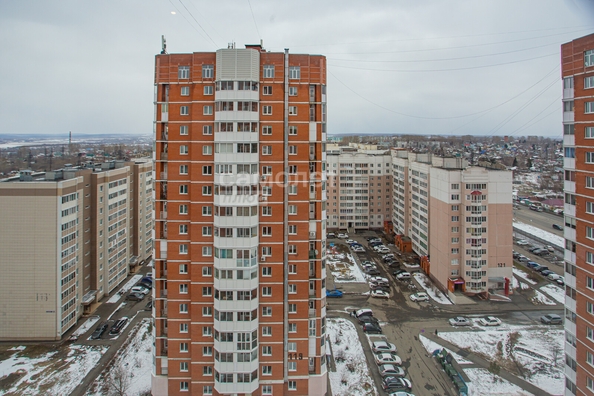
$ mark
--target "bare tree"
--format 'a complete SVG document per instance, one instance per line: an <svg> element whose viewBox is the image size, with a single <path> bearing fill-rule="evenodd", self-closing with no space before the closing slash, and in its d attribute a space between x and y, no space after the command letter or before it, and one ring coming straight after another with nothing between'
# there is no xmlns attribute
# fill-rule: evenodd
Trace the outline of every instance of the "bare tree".
<svg viewBox="0 0 594 396"><path fill-rule="evenodd" d="M127 396L127 392L130 386L130 376L126 368L122 366L122 362L118 365L113 367L107 379L108 391L108 396Z"/></svg>

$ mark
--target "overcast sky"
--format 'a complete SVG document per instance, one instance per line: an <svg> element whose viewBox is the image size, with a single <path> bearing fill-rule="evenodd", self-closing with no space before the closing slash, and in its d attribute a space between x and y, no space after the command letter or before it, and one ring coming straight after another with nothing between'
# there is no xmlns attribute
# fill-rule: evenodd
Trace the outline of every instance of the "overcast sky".
<svg viewBox="0 0 594 396"><path fill-rule="evenodd" d="M0 133L120 133L151 134L154 115L153 98L154 55L160 52L162 34L166 36L168 53L213 51L235 41L237 48L263 40L266 50L327 55L328 62L328 132L333 133L384 133L561 136L560 44L594 32L594 8L591 0L476 0L306 1L230 0L210 1L186 0L16 1L0 0L0 30L3 54L0 58Z"/></svg>

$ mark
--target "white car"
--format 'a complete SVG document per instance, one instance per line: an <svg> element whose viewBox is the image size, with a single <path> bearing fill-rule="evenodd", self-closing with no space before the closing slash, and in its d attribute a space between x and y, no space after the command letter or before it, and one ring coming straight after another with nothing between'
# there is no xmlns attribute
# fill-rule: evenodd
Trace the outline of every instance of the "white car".
<svg viewBox="0 0 594 396"><path fill-rule="evenodd" d="M145 295L149 293L150 291L151 290L141 286L135 286L130 289L131 294L132 293L141 293Z"/></svg>
<svg viewBox="0 0 594 396"><path fill-rule="evenodd" d="M525 246L529 245L529 242L525 240L521 239L521 240L516 241L516 244L520 246Z"/></svg>
<svg viewBox="0 0 594 396"><path fill-rule="evenodd" d="M376 282L389 283L389 281L387 278L379 276L373 276L375 277L371 277L367 280L370 282Z"/></svg>
<svg viewBox="0 0 594 396"><path fill-rule="evenodd" d="M497 318L492 316L487 316L489 317L482 318L479 320L479 324L483 326L497 326L501 325L501 320Z"/></svg>
<svg viewBox="0 0 594 396"><path fill-rule="evenodd" d="M359 246L356 246L352 248L353 252L361 253L365 252L365 249L364 248Z"/></svg>
<svg viewBox="0 0 594 396"><path fill-rule="evenodd" d="M382 298L389 299L390 296L389 293L384 291L380 289L376 290L371 291L371 296L375 298Z"/></svg>
<svg viewBox="0 0 594 396"><path fill-rule="evenodd" d="M401 365L402 361L400 357L394 354L388 353L382 353L375 355L375 360L378 365L385 364Z"/></svg>
<svg viewBox="0 0 594 396"><path fill-rule="evenodd" d="M399 280L406 280L411 279L411 274L408 272L404 272L400 273L395 277Z"/></svg>
<svg viewBox="0 0 594 396"><path fill-rule="evenodd" d="M472 325L471 321L464 317L457 317L449 319L449 321L450 325L455 326L470 326Z"/></svg>
<svg viewBox="0 0 594 396"><path fill-rule="evenodd" d="M547 275L547 279L552 280L550 281L555 281L561 278L561 276L557 274L553 274L555 273Z"/></svg>
<svg viewBox="0 0 594 396"><path fill-rule="evenodd" d="M372 343L372 349L374 353L396 353L397 349L395 345L387 342L385 341L376 341Z"/></svg>
<svg viewBox="0 0 594 396"><path fill-rule="evenodd" d="M385 254L390 253L390 249L386 247L383 248L378 250L378 253Z"/></svg>
<svg viewBox="0 0 594 396"><path fill-rule="evenodd" d="M337 238L342 239L347 239L349 238L348 234L344 233L339 233L337 236Z"/></svg>
<svg viewBox="0 0 594 396"><path fill-rule="evenodd" d="M411 301L416 302L426 301L425 302L429 301L429 297L426 293L422 292L417 292L419 293L415 293L410 296Z"/></svg>

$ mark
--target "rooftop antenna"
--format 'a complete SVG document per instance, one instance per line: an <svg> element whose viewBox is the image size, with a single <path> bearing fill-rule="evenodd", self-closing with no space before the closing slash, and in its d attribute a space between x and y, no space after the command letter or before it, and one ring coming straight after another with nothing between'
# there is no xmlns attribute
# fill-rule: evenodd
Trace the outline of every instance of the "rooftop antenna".
<svg viewBox="0 0 594 396"><path fill-rule="evenodd" d="M167 54L166 45L166 40L164 35L163 34L161 38L162 40L162 49L161 54Z"/></svg>

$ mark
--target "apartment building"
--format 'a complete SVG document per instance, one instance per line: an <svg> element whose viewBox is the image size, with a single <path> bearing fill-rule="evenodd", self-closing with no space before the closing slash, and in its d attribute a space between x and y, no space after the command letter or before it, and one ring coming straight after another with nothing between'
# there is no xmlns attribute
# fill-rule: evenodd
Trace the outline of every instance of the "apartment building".
<svg viewBox="0 0 594 396"><path fill-rule="evenodd" d="M348 147L335 144L327 146L328 215L328 228L343 230L362 230L383 228L384 221L391 220L391 195L392 187L391 164L390 150L378 150L377 145L363 145L351 143Z"/></svg>
<svg viewBox="0 0 594 396"><path fill-rule="evenodd" d="M563 120L564 160L565 178L564 182L565 198L564 208L565 264L565 282L566 286L565 313L566 395L594 395L594 271L592 267L594 262L594 164L594 100L592 96L594 87L594 34L571 41L561 46L563 89Z"/></svg>
<svg viewBox="0 0 594 396"><path fill-rule="evenodd" d="M138 191L130 186L131 180L137 177L134 172L135 167L152 174L152 162L145 161L141 164L117 162L69 168L55 171L35 173L24 170L19 177L5 179L0 182L0 218L4 219L0 232L0 264L3 275L0 279L0 308L3 319L0 323L0 340L58 340L75 325L81 316L92 311L100 299L114 290L128 275L132 261L139 263L148 259L153 252L143 244L143 254L132 260L134 249L140 249L132 238L133 224L141 220L132 214L136 204L131 194ZM143 218L138 227L152 228L152 218ZM152 191L150 183L143 192L143 196Z"/></svg>
<svg viewBox="0 0 594 396"><path fill-rule="evenodd" d="M326 181L325 176L326 106L326 61L324 56L268 52L259 45L249 45L243 50L232 45L214 52L157 55L155 69L156 206L155 211L155 360L152 389L154 394L165 395L195 394L206 395L325 395L327 391L325 331L325 287Z"/></svg>
<svg viewBox="0 0 594 396"><path fill-rule="evenodd" d="M486 294L490 288L511 292L510 284L512 277L512 173L503 169L495 169L487 166L469 167L464 159L436 157L428 153L414 153L403 150L392 150L393 197L393 228L396 235L403 235L411 239L413 251L421 257L420 262L422 268L442 290L451 292L450 297L455 298L454 293L458 291L470 294Z"/></svg>

